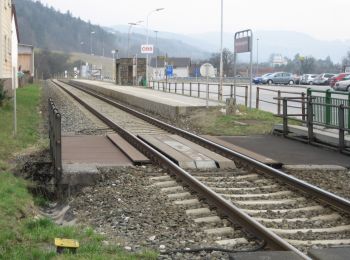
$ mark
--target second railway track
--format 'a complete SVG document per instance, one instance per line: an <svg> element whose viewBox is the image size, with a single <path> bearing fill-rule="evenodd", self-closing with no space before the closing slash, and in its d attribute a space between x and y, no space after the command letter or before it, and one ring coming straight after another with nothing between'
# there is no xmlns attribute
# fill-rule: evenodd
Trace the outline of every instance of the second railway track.
<svg viewBox="0 0 350 260"><path fill-rule="evenodd" d="M56 81L54 83L64 89L112 128L117 131L132 144L148 155L152 160L168 170L173 177L167 175L155 178L151 181L177 203L187 203L195 206L188 211L193 214L198 214L203 218L211 216L211 210L216 209L219 214L233 222L238 223L251 233L266 241L268 247L272 249L292 251L304 258L308 258L305 253L314 245L323 247L350 244L350 202L278 171L237 153L226 149L185 131L168 125L141 113L124 106L90 91L84 91L78 86L73 86ZM137 137L141 134L160 135L170 133L180 135L244 164L240 169L191 170L185 171ZM222 234L229 233L230 228L222 226ZM207 207L200 206L200 200L205 200ZM172 180L174 176L181 184Z"/></svg>

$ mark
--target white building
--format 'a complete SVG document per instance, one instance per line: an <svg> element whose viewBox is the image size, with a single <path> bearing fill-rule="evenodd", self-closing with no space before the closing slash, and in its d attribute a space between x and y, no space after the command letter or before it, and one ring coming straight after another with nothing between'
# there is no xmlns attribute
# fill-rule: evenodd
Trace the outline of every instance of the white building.
<svg viewBox="0 0 350 260"><path fill-rule="evenodd" d="M273 54L272 61L272 66L274 67L276 66L287 65L288 62L287 61L281 54L275 54L274 56Z"/></svg>
<svg viewBox="0 0 350 260"><path fill-rule="evenodd" d="M16 74L15 81L15 86L17 87L19 86L18 81L18 76L17 78L18 70L18 52L19 36L18 25L17 21L16 10L14 5L12 5L12 12L11 31L11 51L12 59L11 57L12 65L12 74L14 69L15 71L15 76Z"/></svg>
<svg viewBox="0 0 350 260"><path fill-rule="evenodd" d="M155 57L151 59L150 65L150 69L151 79L156 80L166 79L165 78L166 76L165 71L167 66L172 66L173 70L173 76L171 77L178 78L185 77L189 77L190 74L191 60L190 58L181 58L157 57L157 60Z"/></svg>

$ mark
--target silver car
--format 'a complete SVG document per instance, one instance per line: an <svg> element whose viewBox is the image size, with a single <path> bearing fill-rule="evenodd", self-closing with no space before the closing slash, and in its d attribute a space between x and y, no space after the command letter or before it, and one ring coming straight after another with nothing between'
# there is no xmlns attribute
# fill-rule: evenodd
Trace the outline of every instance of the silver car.
<svg viewBox="0 0 350 260"><path fill-rule="evenodd" d="M334 85L334 89L340 91L346 91L350 92L350 75L346 77L341 81L339 81Z"/></svg>
<svg viewBox="0 0 350 260"><path fill-rule="evenodd" d="M262 78L262 83L271 85L272 84L286 84L293 85L295 81L294 82L294 78L292 74L287 72L277 72L275 73L274 73Z"/></svg>

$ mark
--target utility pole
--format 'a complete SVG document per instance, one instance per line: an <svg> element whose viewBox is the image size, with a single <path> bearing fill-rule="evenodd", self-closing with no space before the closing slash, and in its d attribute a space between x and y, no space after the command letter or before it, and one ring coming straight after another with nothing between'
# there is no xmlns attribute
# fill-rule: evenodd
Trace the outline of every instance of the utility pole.
<svg viewBox="0 0 350 260"><path fill-rule="evenodd" d="M222 100L223 90L223 0L221 0L221 33L220 50L220 78L219 95L219 100Z"/></svg>
<svg viewBox="0 0 350 260"><path fill-rule="evenodd" d="M158 50L157 52L158 44L158 31L156 30L154 31L156 35L156 48L155 46L156 52L156 62L155 60L156 64L156 74L158 79Z"/></svg>

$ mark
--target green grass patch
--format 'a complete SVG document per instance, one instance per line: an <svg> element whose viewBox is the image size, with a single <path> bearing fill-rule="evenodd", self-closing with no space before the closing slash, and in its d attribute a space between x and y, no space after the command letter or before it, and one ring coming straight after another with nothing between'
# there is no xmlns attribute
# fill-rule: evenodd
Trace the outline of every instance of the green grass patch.
<svg viewBox="0 0 350 260"><path fill-rule="evenodd" d="M33 218L36 214L33 204L33 198L28 192L26 186L26 182L8 173L1 173L0 179L0 259L93 259L157 259L157 253L151 251L147 251L137 254L128 253L116 245L107 245L102 242L107 239L103 236L95 233L91 228L79 226L69 227L58 226L49 219L45 218ZM74 256L68 251L61 255L57 255L54 245L54 237L77 239L81 245Z"/></svg>
<svg viewBox="0 0 350 260"><path fill-rule="evenodd" d="M206 114L200 113L194 114L192 117L192 123L195 128L199 129L202 134L217 135L221 136L240 135L250 135L265 134L270 133L274 125L277 124L282 123L282 120L271 113L255 109L248 109L243 106L239 106L240 113L235 115L225 115L217 110L208 112L204 113Z"/></svg>
<svg viewBox="0 0 350 260"><path fill-rule="evenodd" d="M90 228L82 226L64 227L56 225L52 220L44 218L38 218L38 211L34 205L42 206L47 205L48 201L42 197L33 197L28 191L27 187L32 184L9 173L9 160L13 153L17 152L34 145L41 148L39 129L41 121L41 116L39 113L39 107L41 96L41 88L35 85L32 85L18 90L17 95L18 135L14 139L13 135L13 109L12 102L5 102L0 109L0 259L16 259L20 260L25 259L157 259L157 253L150 251L138 254L129 253L115 245L108 245L104 242L107 238L96 233ZM57 255L53 239L57 237L64 238L77 239L81 243L76 255L66 252L61 255Z"/></svg>
<svg viewBox="0 0 350 260"><path fill-rule="evenodd" d="M13 137L13 104L12 100L5 102L0 108L0 171L5 170L8 166L6 162L13 153L25 148L36 143L39 138L39 130L38 132L40 116L38 112L38 108L40 100L40 88L36 85L30 85L30 86L23 88L17 90L17 136Z"/></svg>

